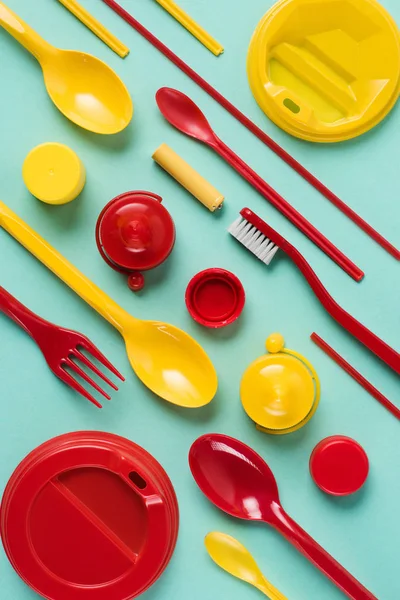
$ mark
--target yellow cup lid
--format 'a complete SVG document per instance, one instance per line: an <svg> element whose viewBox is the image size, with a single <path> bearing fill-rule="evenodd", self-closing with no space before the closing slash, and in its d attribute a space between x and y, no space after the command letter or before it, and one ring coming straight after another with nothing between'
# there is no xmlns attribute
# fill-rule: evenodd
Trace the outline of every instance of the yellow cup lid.
<svg viewBox="0 0 400 600"><path fill-rule="evenodd" d="M262 19L253 36L249 49L247 65L249 83L256 100L268 117L284 130L297 137L314 142L332 142L350 139L368 131L382 120L393 107L400 94L400 33L395 22L388 12L375 0L280 0Z"/></svg>
<svg viewBox="0 0 400 600"><path fill-rule="evenodd" d="M318 376L313 368L304 357L291 350L283 350L284 340L280 334L272 334L267 340L266 346L269 353L256 359L247 369L242 378L240 389L240 394L243 407L248 416L256 423L259 428L269 433L288 433L296 430L303 426L313 415L318 405L320 392Z"/></svg>
<svg viewBox="0 0 400 600"><path fill-rule="evenodd" d="M86 177L83 164L75 152L65 145L58 143L45 143L36 147L29 152L23 164L23 177L25 184L33 196L46 203L58 205L67 203L75 199L83 189Z"/></svg>

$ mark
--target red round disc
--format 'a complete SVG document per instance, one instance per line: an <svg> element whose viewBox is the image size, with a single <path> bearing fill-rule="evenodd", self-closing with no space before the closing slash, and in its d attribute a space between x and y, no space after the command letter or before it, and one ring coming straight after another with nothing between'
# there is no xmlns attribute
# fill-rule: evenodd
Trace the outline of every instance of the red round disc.
<svg viewBox="0 0 400 600"><path fill-rule="evenodd" d="M367 478L369 470L369 463L367 455L363 448L354 440L348 437L336 435L326 438L317 444L310 457L310 470L313 480L320 489L329 494L337 496L343 496L351 494L359 490L365 482Z"/></svg>
<svg viewBox="0 0 400 600"><path fill-rule="evenodd" d="M126 270L138 271L151 269L162 263L169 255L173 248L175 241L175 229L173 221L169 213L161 203L161 198L148 192L133 191L124 193L110 201L103 210L99 217L96 228L96 237L98 241L99 249L116 267Z"/></svg>
<svg viewBox="0 0 400 600"><path fill-rule="evenodd" d="M38 447L21 462L9 480L2 499L0 529L5 551L14 569L31 588L47 600L129 600L147 590L161 574L171 558L177 538L179 517L176 497L171 482L159 463L141 447L121 437L101 432L77 432L55 438Z"/></svg>
<svg viewBox="0 0 400 600"><path fill-rule="evenodd" d="M194 320L203 325L212 328L217 328L225 326L231 323L239 317L243 309L245 302L245 293L242 285L239 279L232 273L226 270L217 268L211 268L198 273L192 279L189 283L185 295L185 299L188 310Z"/></svg>

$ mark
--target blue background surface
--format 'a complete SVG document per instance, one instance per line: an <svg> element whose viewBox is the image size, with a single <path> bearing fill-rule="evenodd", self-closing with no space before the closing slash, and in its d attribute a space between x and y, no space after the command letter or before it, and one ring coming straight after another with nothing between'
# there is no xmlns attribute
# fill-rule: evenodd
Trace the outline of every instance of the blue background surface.
<svg viewBox="0 0 400 600"><path fill-rule="evenodd" d="M123 62L55 0L8 0L8 4L49 41L61 47L81 49L101 57L123 77L134 99L135 113L132 125L119 136L103 138L76 128L53 107L44 89L39 64L5 32L0 31L0 198L133 315L175 323L196 337L213 358L221 380L218 395L208 407L192 412L169 405L147 391L131 371L120 336L69 289L5 233L0 233L0 283L29 307L55 323L85 332L128 378L100 412L50 374L39 351L26 334L5 317L0 316L1 415L0 420L0 491L23 456L47 439L69 431L91 429L113 432L136 441L159 459L171 477L180 501L181 525L177 550L164 576L143 596L144 600L256 599L260 593L224 573L211 562L202 544L205 533L217 529L238 537L253 553L266 575L291 600L341 600L343 594L270 528L232 520L215 509L200 493L187 466L187 452L195 437L210 431L225 432L250 444L268 461L278 480L282 503L292 516L381 600L397 600L400 596L398 568L400 476L399 423L308 340L311 332L316 330L399 406L399 378L331 321L295 267L281 255L268 270L225 232L243 206L249 205L303 252L338 302L394 347L400 349L399 292L399 264L364 234L99 0L82 1L85 6L132 48L129 57ZM246 53L252 32L272 0L179 0L182 5L225 45L225 54L217 60L151 0L124 0L122 4L349 204L392 241L400 245L398 155L400 141L399 106L371 133L347 143L321 147L291 138L277 128L262 114L251 95L246 78ZM241 375L249 363L263 353L265 337L275 329L283 333L288 347L303 353L316 366L322 382L322 402L310 425L290 436L272 437L257 432L241 408L238 391ZM177 244L167 263L147 275L147 287L141 295L132 295L123 277L106 267L95 247L94 228L100 209L114 196L130 189L147 189L161 194L177 226ZM361 284L353 282L212 152L175 131L162 118L153 99L157 89L165 85L178 88L193 98L203 109L219 135L360 266L368 274ZM47 141L64 142L78 153L87 167L88 181L80 199L64 207L48 207L33 199L25 188L20 174L23 161L30 148ZM237 273L247 291L247 303L241 320L229 329L212 332L194 324L184 306L184 290L193 273L211 266L225 267ZM324 437L336 433L351 435L364 446L371 461L370 477L364 489L353 497L338 500L325 495L314 486L308 471L308 458L315 444ZM196 167L226 195L224 210L212 215L151 161L151 153L164 141ZM3 600L32 600L36 596L18 577L0 551L0 595ZM385 0L384 4L400 23L399 0Z"/></svg>

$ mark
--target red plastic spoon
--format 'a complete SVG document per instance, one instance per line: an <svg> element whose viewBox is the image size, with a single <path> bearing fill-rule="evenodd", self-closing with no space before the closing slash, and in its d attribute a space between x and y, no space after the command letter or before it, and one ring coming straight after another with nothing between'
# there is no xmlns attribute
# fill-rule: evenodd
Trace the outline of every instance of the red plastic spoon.
<svg viewBox="0 0 400 600"><path fill-rule="evenodd" d="M262 195L316 245L344 270L350 276L357 281L361 280L365 274L361 270L315 227L239 157L215 134L205 116L196 104L187 96L180 91L169 88L160 88L156 95L156 101L160 111L168 122L181 132L209 146L227 162Z"/></svg>
<svg viewBox="0 0 400 600"><path fill-rule="evenodd" d="M378 600L375 596L370 592L307 534L302 528L289 517L280 504L278 489L273 473L263 459L252 449L238 440L221 434L208 434L196 439L189 452L189 464L194 478L202 491L212 503L231 516L252 521L260 521L271 525L279 532L335 583L351 600Z"/></svg>

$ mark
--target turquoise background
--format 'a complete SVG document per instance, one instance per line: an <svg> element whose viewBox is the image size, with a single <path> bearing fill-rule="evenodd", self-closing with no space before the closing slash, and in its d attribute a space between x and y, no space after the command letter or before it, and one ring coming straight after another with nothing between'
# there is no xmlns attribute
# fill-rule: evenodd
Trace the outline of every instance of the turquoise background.
<svg viewBox="0 0 400 600"><path fill-rule="evenodd" d="M238 537L254 555L267 576L291 600L339 600L345 596L272 529L233 520L216 510L201 494L188 471L187 452L194 439L208 431L225 432L250 444L267 460L276 475L284 508L319 542L381 600L397 600L400 596L398 565L400 476L399 423L308 340L312 331L317 331L399 406L399 378L330 320L295 267L281 253L268 270L225 232L243 206L249 205L299 248L340 303L395 348L399 348L399 264L338 211L99 0L83 0L83 4L132 49L124 62L106 47L55 0L8 0L8 5L51 42L59 46L87 51L105 60L127 83L135 105L134 121L124 133L114 137L100 137L75 127L53 107L44 89L39 64L7 34L0 30L0 198L134 316L172 322L192 334L210 353L220 376L219 392L211 405L193 412L170 405L150 394L132 373L119 334L3 231L0 235L0 283L46 319L86 333L128 378L101 412L51 375L33 341L6 317L0 316L0 453L0 490L4 487L13 470L28 452L49 438L69 431L91 429L113 432L136 441L163 463L176 488L181 510L181 528L176 552L164 576L142 597L146 600L256 599L261 593L225 574L212 563L203 546L203 535L215 529ZM151 0L124 0L122 4L316 175L393 242L400 246L398 155L400 141L399 106L371 133L347 143L321 147L293 139L275 127L261 112L250 93L246 76L246 51L255 26L273 1L179 0L182 5L225 45L225 55L215 58ZM265 337L275 329L283 333L288 347L303 353L317 368L323 388L320 406L310 425L290 436L272 437L257 432L241 408L238 391L241 375L249 363L263 353ZM95 247L94 228L100 209L114 196L130 189L145 189L160 193L178 228L175 250L165 264L147 275L145 292L135 296L128 290L125 278L105 266ZM360 285L351 280L211 151L175 131L162 119L154 100L155 91L164 85L178 88L193 98L205 112L218 134L364 270L367 276ZM79 154L87 168L87 184L79 200L63 207L49 207L33 199L25 188L20 174L23 161L30 148L47 141L65 142ZM318 440L335 433L351 435L363 445L370 457L370 477L364 489L352 498L334 499L316 489L308 472L308 457ZM248 296L241 321L226 330L212 331L197 326L185 311L184 290L192 274L212 266L228 268L241 278ZM151 161L151 154L163 141L171 145L226 195L224 210L211 214ZM30 600L37 596L13 572L4 553L0 551L0 597L4 600ZM385 0L384 4L400 23L399 0Z"/></svg>

